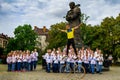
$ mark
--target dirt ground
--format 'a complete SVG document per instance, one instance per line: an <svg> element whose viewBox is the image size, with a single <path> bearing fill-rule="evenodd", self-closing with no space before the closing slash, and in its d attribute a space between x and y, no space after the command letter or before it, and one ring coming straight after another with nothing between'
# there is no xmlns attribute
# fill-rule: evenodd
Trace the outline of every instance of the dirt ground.
<svg viewBox="0 0 120 80"><path fill-rule="evenodd" d="M110 68L110 71L104 71L103 74L86 74L84 78L82 79L79 78L84 74L80 73L82 74L78 74L62 73L46 73L44 69L43 71L40 65L37 66L37 70L30 72L9 72L5 71L7 70L7 65L0 65L0 80L120 80L120 67L115 67L115 66Z"/></svg>

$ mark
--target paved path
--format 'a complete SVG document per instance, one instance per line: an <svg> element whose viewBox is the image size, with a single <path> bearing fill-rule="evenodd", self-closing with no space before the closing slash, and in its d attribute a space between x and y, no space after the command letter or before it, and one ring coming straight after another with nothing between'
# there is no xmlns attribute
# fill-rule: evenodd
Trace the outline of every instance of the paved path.
<svg viewBox="0 0 120 80"><path fill-rule="evenodd" d="M62 73L46 73L43 69L42 71L41 66L37 66L37 70L36 71L28 72L9 72L5 71L7 67L8 66L2 65L0 65L0 80L81 80L79 79L78 78L78 74L72 74ZM120 80L120 67L111 67L110 71L103 72L103 74L86 74L83 80ZM79 75L83 75L81 74L79 74ZM73 77L75 78L72 78Z"/></svg>

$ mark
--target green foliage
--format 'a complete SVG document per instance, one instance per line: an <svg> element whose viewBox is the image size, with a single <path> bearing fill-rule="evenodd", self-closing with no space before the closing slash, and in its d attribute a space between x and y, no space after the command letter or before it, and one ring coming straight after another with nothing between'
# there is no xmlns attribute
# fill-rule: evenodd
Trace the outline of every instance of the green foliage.
<svg viewBox="0 0 120 80"><path fill-rule="evenodd" d="M10 39L7 47L7 52L11 51L12 50L28 50L26 49L33 50L35 46L35 44L37 42L35 42L37 35L34 31L34 29L33 31L31 25L28 25L26 24L22 26L21 25L16 28L14 32L15 37Z"/></svg>
<svg viewBox="0 0 120 80"><path fill-rule="evenodd" d="M0 55L2 55L4 51L4 48L0 47Z"/></svg>
<svg viewBox="0 0 120 80"><path fill-rule="evenodd" d="M92 25L87 25L84 23L81 27L81 37L84 43L84 45L88 45L89 46L93 49L98 48L102 50L104 52L106 53L104 54L113 54L113 56L118 57L116 58L120 57L120 14L115 18L111 17L107 17L104 19L103 20L101 23L101 25L91 26Z"/></svg>
<svg viewBox="0 0 120 80"><path fill-rule="evenodd" d="M65 29L65 24L67 23L64 22L60 22L62 23L58 23L53 25L52 24L49 32L49 41L48 39L49 43L49 44L47 48L55 48L60 47L66 45L67 38L66 33L59 31L58 28L63 29Z"/></svg>

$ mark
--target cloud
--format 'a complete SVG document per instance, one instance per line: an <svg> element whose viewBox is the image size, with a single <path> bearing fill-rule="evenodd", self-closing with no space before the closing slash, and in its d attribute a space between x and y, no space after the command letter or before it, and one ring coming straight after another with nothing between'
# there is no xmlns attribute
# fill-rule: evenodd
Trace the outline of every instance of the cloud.
<svg viewBox="0 0 120 80"><path fill-rule="evenodd" d="M19 25L30 24L33 26L39 26L37 27L47 26L48 29L50 26L50 25L66 20L62 17L64 17L69 9L69 2L73 1L77 4L81 4L81 11L89 16L91 16L90 17L87 22L87 24L91 24L93 25L100 24L101 21L106 17L112 16L116 17L120 11L119 6L120 8L120 0L0 0L0 33L4 33L10 35L8 36L13 36L13 32L15 28Z"/></svg>

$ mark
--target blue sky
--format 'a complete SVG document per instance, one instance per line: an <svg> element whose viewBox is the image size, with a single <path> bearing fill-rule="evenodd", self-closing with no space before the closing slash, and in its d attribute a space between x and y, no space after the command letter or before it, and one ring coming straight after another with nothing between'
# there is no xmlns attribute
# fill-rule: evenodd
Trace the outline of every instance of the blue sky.
<svg viewBox="0 0 120 80"><path fill-rule="evenodd" d="M0 33L2 33L6 34L11 37L15 35L13 34L14 30L18 25L31 24L33 27L34 29L34 26L39 26L37 27L42 28L43 26L47 26L45 27L50 28L50 25L61 22L66 20L62 17L66 15L66 13L69 9L69 2L73 1L77 4L81 4L81 9L82 13L84 13L90 17L87 22L87 24L90 24L95 25L100 24L102 20L106 17L110 17L111 16L116 17L120 12L120 0L0 0Z"/></svg>

